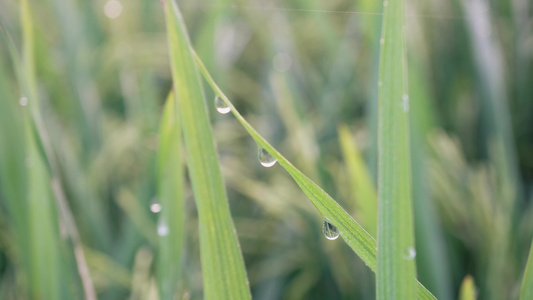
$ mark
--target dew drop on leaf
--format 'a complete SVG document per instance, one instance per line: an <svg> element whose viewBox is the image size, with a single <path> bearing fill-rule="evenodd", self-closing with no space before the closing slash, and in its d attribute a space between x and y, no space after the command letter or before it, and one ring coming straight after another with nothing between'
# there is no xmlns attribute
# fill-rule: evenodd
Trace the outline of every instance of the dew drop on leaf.
<svg viewBox="0 0 533 300"><path fill-rule="evenodd" d="M231 108L217 95L214 100L216 109L219 113L224 114L226 114L230 112L231 110Z"/></svg>
<svg viewBox="0 0 533 300"><path fill-rule="evenodd" d="M258 154L258 158L262 166L267 167L272 167L278 161L273 156L268 153L268 151L261 147L259 147Z"/></svg>
<svg viewBox="0 0 533 300"><path fill-rule="evenodd" d="M22 106L27 106L28 104L28 98L26 97L21 97L19 100L19 104Z"/></svg>
<svg viewBox="0 0 533 300"><path fill-rule="evenodd" d="M157 234L162 237L165 236L166 236L169 234L169 230L168 226L162 217L160 217L158 221L157 230Z"/></svg>
<svg viewBox="0 0 533 300"><path fill-rule="evenodd" d="M154 197L151 202L150 206L150 210L154 213L159 213L161 211L162 207L160 203L158 201L156 197Z"/></svg>
<svg viewBox="0 0 533 300"><path fill-rule="evenodd" d="M323 228L323 232L325 236L328 240L334 240L338 238L340 234L340 232L338 228L331 223L325 218L324 217Z"/></svg>
<svg viewBox="0 0 533 300"><path fill-rule="evenodd" d="M408 247L404 255L405 259L410 260L414 259L416 256L416 252L415 248L411 246L412 247Z"/></svg>

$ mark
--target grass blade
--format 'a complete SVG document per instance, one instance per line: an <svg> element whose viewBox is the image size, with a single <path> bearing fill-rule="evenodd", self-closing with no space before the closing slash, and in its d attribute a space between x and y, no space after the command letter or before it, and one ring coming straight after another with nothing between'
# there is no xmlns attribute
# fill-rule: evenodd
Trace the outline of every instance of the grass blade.
<svg viewBox="0 0 533 300"><path fill-rule="evenodd" d="M468 275L463 279L460 290L459 300L475 300L476 298L476 291L474 281L472 276Z"/></svg>
<svg viewBox="0 0 533 300"><path fill-rule="evenodd" d="M3 60L0 60L0 198L5 209L6 214L10 222L10 227L8 231L13 235L19 237L15 241L20 251L17 251L19 263L17 273L29 276L31 273L30 248L28 206L26 201L28 192L27 183L28 173L25 164L27 155L27 151L25 143L24 125L22 112L17 106L13 91L9 87L9 78L3 64ZM16 284L22 284L19 278Z"/></svg>
<svg viewBox="0 0 533 300"><path fill-rule="evenodd" d="M449 260L439 216L434 206L435 201L430 189L429 170L427 140L429 134L434 128L433 111L431 95L427 87L430 86L428 80L428 71L423 67L428 65L420 46L421 43L412 43L409 49L408 61L410 112L410 133L411 157L416 158L411 160L412 174L412 188L415 230L415 241L417 252L416 260L417 266L417 278L441 300L452 299L452 288ZM415 36L422 36L421 32ZM410 23L410 28L415 27Z"/></svg>
<svg viewBox="0 0 533 300"><path fill-rule="evenodd" d="M521 289L520 300L533 299L533 243L530 251L523 278Z"/></svg>
<svg viewBox="0 0 533 300"><path fill-rule="evenodd" d="M25 0L21 2L21 18L23 33L23 51L22 64L14 64L21 69L16 71L21 89L29 98L24 118L26 131L26 141L29 155L35 163L34 169L29 172L29 190L28 194L30 223L30 232L31 242L37 243L31 249L38 249L31 257L34 278L32 284L37 298L43 297L42 292L47 293L49 298L55 299L54 294L61 298L65 297L70 298L71 289L60 289L59 284L71 287L71 283L75 282L66 271L71 269L68 260L65 256L66 245L59 238L59 225L65 235L69 237L72 243L72 250L85 298L90 299L96 299L96 294L85 259L80 237L62 185L59 179L59 170L56 157L51 146L51 142L40 112L36 73L34 39L34 30L29 2ZM42 244L47 244L42 248L47 248L48 252L40 248ZM18 58L12 49L13 59Z"/></svg>
<svg viewBox="0 0 533 300"><path fill-rule="evenodd" d="M189 41L183 20L177 6L174 1L166 0L165 5L166 17L171 59L172 76L178 105L179 118L182 125L185 145L187 152L188 166L194 194L198 209L201 259L204 284L204 299L250 299L250 295L244 263L228 205L226 194L219 166L199 75L193 59Z"/></svg>
<svg viewBox="0 0 533 300"><path fill-rule="evenodd" d="M339 139L344 159L346 162L350 180L350 186L356 199L356 215L368 232L372 235L376 235L377 225L377 198L375 186L365 165L362 157L356 146L354 141L350 134L349 129L346 125L339 127Z"/></svg>
<svg viewBox="0 0 533 300"><path fill-rule="evenodd" d="M183 185L183 168L181 160L181 136L179 123L177 117L177 113L174 93L171 92L168 97L165 106L161 123L160 134L158 188L158 200L161 207L160 218L158 227L159 239L158 271L159 281L159 290L161 299L174 299L174 295L179 290L177 285L180 272L180 262L183 250L183 245L185 237L185 207Z"/></svg>
<svg viewBox="0 0 533 300"><path fill-rule="evenodd" d="M382 29L379 77L378 110L378 246L377 299L415 299L415 283L414 279L416 275L412 204L409 138L409 105L407 93L407 72L404 33L405 8L403 0L384 1L384 13Z"/></svg>
<svg viewBox="0 0 533 300"><path fill-rule="evenodd" d="M32 267L31 283L33 291L33 297L36 299L61 299L60 295L61 291L61 282L69 277L62 277L61 264L61 257L59 233L57 226L57 221L58 218L54 209L46 166L40 155L35 142L29 125L30 121L26 121L26 139L28 150L28 157L30 157L32 162L31 170L28 177L28 218L30 222L31 265Z"/></svg>
<svg viewBox="0 0 533 300"><path fill-rule="evenodd" d="M214 81L198 56L193 52L198 66L204 77L219 97L230 107L232 112L236 118L256 142L260 146L269 152L273 157L277 159L281 166L285 168L302 190L309 198L318 211L332 222L335 226L339 228L341 236L357 255L374 271L376 271L376 240L369 234L333 199L324 191L288 161L257 132L244 118L236 109L226 96ZM417 299L436 299L425 287L418 283L417 288Z"/></svg>

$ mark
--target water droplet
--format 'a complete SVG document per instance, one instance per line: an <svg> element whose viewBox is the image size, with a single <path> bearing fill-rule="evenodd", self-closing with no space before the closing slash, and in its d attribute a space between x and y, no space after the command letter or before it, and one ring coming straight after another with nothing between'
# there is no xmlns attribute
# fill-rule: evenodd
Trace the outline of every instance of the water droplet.
<svg viewBox="0 0 533 300"><path fill-rule="evenodd" d="M226 114L230 112L231 110L231 108L217 95L214 100L216 109L219 113L224 114Z"/></svg>
<svg viewBox="0 0 533 300"><path fill-rule="evenodd" d="M158 235L164 237L162 236L167 236L169 233L169 229L166 223L162 217L160 217L158 223L157 229L157 233Z"/></svg>
<svg viewBox="0 0 533 300"><path fill-rule="evenodd" d="M27 106L28 104L28 98L26 97L21 97L19 100L19 104L22 106Z"/></svg>
<svg viewBox="0 0 533 300"><path fill-rule="evenodd" d="M157 197L154 197L151 202L150 206L150 210L154 213L159 213L161 211L162 207L160 203L158 201Z"/></svg>
<svg viewBox="0 0 533 300"><path fill-rule="evenodd" d="M414 259L416 256L416 251L414 247L412 246L410 246L405 252L405 259L410 260Z"/></svg>
<svg viewBox="0 0 533 300"><path fill-rule="evenodd" d="M330 222L328 219L324 218L323 227L323 232L325 236L328 240L334 240L338 238L340 234L340 232L338 228L331 223Z"/></svg>
<svg viewBox="0 0 533 300"><path fill-rule="evenodd" d="M387 7L388 5L388 1L384 1L383 4L384 7Z"/></svg>
<svg viewBox="0 0 533 300"><path fill-rule="evenodd" d="M378 84L379 87L382 87L383 86L383 82L381 81L379 81Z"/></svg>
<svg viewBox="0 0 533 300"><path fill-rule="evenodd" d="M406 94L405 93L402 97L402 104L403 110L404 112L408 112L409 110L409 96Z"/></svg>
<svg viewBox="0 0 533 300"><path fill-rule="evenodd" d="M259 147L258 154L258 158L262 166L267 167L272 167L278 161L273 156L268 153L268 151L261 147Z"/></svg>
<svg viewBox="0 0 533 300"><path fill-rule="evenodd" d="M385 39L383 38L380 39L380 44L384 45L383 44L385 43Z"/></svg>

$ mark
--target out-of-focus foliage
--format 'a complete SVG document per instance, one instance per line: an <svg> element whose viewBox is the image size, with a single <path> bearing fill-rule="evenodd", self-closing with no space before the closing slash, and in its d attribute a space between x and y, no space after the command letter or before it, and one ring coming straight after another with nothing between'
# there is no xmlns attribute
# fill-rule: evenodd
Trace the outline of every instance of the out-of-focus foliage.
<svg viewBox="0 0 533 300"><path fill-rule="evenodd" d="M159 127L163 104L172 84L163 9L159 1L135 0L28 0L32 23L37 105L15 70L24 68L25 46L19 0L4 0L0 2L0 271L0 299L31 299L41 285L33 279L32 266L46 256L46 280L70 279L45 292L65 299L88 294L70 233L50 182L59 183L76 226L92 283L99 299L158 299L159 240L157 231L159 215L149 210L158 192ZM479 299L518 299L533 232L532 188L533 178L533 84L532 4L526 0L460 0L456 1L407 1L406 6L406 29L411 125L411 148L418 280L440 299L457 299L464 276L472 274ZM215 80L242 114L279 151L357 218L361 195L353 191L353 163L339 147L338 126L346 125L376 184L377 78L382 3L368 0L212 1L178 1L180 6L194 47ZM326 240L322 233L322 218L287 173L278 166L266 169L257 162L257 145L233 117L217 114L212 102L214 93L206 88L206 98L224 180L254 299L375 299L374 275L344 242ZM198 237L198 219L188 179L184 180L185 237L180 280L176 284L177 298L202 299L203 293ZM57 173L51 171L34 124L25 120L29 106L21 106L23 96L37 108L56 160ZM28 207L37 198L45 208ZM19 59L10 53L10 43ZM32 236L36 230L47 235Z"/></svg>

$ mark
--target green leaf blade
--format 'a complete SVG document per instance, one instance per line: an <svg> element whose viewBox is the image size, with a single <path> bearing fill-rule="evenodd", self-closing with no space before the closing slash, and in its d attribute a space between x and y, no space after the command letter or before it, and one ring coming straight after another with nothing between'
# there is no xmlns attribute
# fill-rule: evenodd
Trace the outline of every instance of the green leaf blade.
<svg viewBox="0 0 533 300"><path fill-rule="evenodd" d="M361 222L363 226L370 234L375 235L377 228L377 196L375 186L365 165L362 157L356 146L354 141L350 134L349 129L345 124L338 129L340 145L349 175L351 192L356 197L356 217L364 222Z"/></svg>
<svg viewBox="0 0 533 300"><path fill-rule="evenodd" d="M198 209L200 226L200 247L204 281L204 299L251 299L244 263L229 208L221 175L200 79L190 51L190 45L183 21L175 2L167 0L165 6L172 67L173 82L178 104L179 117L182 125L185 147L187 151L188 165L194 194Z"/></svg>
<svg viewBox="0 0 533 300"><path fill-rule="evenodd" d="M175 294L179 290L177 284L179 279L181 263L181 259L185 237L185 212L183 168L181 160L181 136L179 122L177 118L177 114L174 93L171 92L167 99L162 118L160 132L159 164L158 185L158 201L162 208L160 212L158 226L166 226L168 229L168 234L160 234L159 241L158 270L160 295L161 299L173 299Z"/></svg>
<svg viewBox="0 0 533 300"><path fill-rule="evenodd" d="M416 270L414 256L414 243L409 140L409 121L408 114L409 106L407 93L406 56L404 34L404 13L405 9L403 0L384 1L384 13L382 29L379 77L378 110L378 240L377 299L415 299L415 282Z"/></svg>
<svg viewBox="0 0 533 300"><path fill-rule="evenodd" d="M459 299L462 300L475 300L476 298L476 289L473 277L470 275L466 275L461 284L459 295Z"/></svg>
<svg viewBox="0 0 533 300"><path fill-rule="evenodd" d="M533 299L533 244L532 244L526 266L521 288L520 300Z"/></svg>

